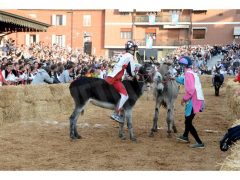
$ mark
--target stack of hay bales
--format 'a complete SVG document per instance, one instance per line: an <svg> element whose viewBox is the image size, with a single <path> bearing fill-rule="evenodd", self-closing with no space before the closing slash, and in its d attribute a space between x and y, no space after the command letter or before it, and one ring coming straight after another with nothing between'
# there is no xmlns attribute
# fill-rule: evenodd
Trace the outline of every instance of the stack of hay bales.
<svg viewBox="0 0 240 180"><path fill-rule="evenodd" d="M232 81L234 80L229 80L227 84L226 92L227 96L227 100L228 104L232 110L234 114L237 118L237 120L235 120L232 126L240 125L240 84L235 82ZM230 154L223 163L220 170L224 170L222 171L229 170L240 170L240 141L238 141L228 150L232 152Z"/></svg>
<svg viewBox="0 0 240 180"><path fill-rule="evenodd" d="M57 115L70 115L73 109L73 101L70 95L69 88L69 84L57 84L55 85L39 85L17 86L5 86L1 87L0 94L0 126L6 123L24 120L38 120L50 118L56 118Z"/></svg>
<svg viewBox="0 0 240 180"><path fill-rule="evenodd" d="M240 118L240 84L236 82L232 81L234 80L229 80L231 81L228 81L226 90L227 100L229 106L233 111L234 114L239 118Z"/></svg>

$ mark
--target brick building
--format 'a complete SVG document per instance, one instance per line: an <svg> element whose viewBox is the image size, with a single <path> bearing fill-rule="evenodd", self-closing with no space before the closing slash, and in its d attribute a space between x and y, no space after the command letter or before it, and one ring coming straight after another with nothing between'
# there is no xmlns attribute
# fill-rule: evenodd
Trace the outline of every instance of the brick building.
<svg viewBox="0 0 240 180"><path fill-rule="evenodd" d="M50 44L57 43L63 46L69 46L75 48L84 48L88 52L100 56L111 56L118 53L123 50L124 44L128 39L133 39L139 42L140 52L147 59L151 54L156 57L161 57L176 47L183 45L226 44L234 41L239 42L240 30L240 10L194 10L190 9L172 10L165 10L157 9L149 11L138 9L110 9L106 10L6 10L13 13L37 20L52 25L46 32L14 33L7 36L16 39L18 44L27 44L34 42L43 41Z"/></svg>

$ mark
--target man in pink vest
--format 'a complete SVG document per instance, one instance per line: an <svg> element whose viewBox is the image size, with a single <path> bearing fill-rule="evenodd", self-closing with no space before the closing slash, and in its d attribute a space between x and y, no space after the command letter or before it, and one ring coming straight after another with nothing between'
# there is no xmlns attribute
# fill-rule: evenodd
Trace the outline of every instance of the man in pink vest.
<svg viewBox="0 0 240 180"><path fill-rule="evenodd" d="M192 67L192 62L191 58L187 56L184 56L179 58L179 64L183 66L184 68L184 77L178 77L177 76L176 81L181 84L184 84L185 89L185 93L182 99L181 104L184 105L185 103L185 130L183 134L184 135L179 136L177 139L183 142L189 143L189 138L188 140L189 131L196 141L197 142L189 147L196 148L204 148L204 144L203 143L199 137L197 132L195 128L192 123L193 120L196 113L201 112L203 111L204 105L204 98L200 80L197 74L193 72Z"/></svg>

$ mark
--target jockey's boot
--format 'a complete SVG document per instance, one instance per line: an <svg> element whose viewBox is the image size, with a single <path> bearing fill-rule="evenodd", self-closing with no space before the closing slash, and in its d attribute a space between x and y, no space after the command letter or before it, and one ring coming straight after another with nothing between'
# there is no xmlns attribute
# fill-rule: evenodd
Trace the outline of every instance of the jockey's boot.
<svg viewBox="0 0 240 180"><path fill-rule="evenodd" d="M113 114L112 116L111 114L111 118L116 121L120 123L124 123L124 121L123 116L117 114Z"/></svg>

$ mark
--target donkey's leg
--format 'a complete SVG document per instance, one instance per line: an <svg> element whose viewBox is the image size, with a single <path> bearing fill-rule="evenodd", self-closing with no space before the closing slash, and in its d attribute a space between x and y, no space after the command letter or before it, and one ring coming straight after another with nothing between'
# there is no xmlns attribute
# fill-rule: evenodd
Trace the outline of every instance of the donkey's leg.
<svg viewBox="0 0 240 180"><path fill-rule="evenodd" d="M174 133L177 133L177 129L175 124L174 111L174 107L173 105L172 112L172 128Z"/></svg>
<svg viewBox="0 0 240 180"><path fill-rule="evenodd" d="M154 132L157 132L158 124L158 120L159 116L160 106L159 99L158 98L156 99L155 112L153 120L153 127L152 125L151 134L150 132L149 136L152 137L154 136Z"/></svg>
<svg viewBox="0 0 240 180"><path fill-rule="evenodd" d="M132 124L132 109L126 109L125 112L125 117L127 121L127 125L130 137L130 138L132 141L136 141L137 140L134 134Z"/></svg>
<svg viewBox="0 0 240 180"><path fill-rule="evenodd" d="M122 138L120 139L125 140L126 138L124 131L124 123L119 123L119 138ZM123 116L123 117L125 121L125 112Z"/></svg>
<svg viewBox="0 0 240 180"><path fill-rule="evenodd" d="M173 126L173 107L168 107L167 114L167 118L166 119L168 127L167 134L168 132L168 137L171 137L172 128Z"/></svg>
<svg viewBox="0 0 240 180"><path fill-rule="evenodd" d="M82 137L78 134L77 129L77 120L79 116L83 109L84 108L80 106L76 106L74 110L69 119L70 121L70 138L75 139L79 139Z"/></svg>

